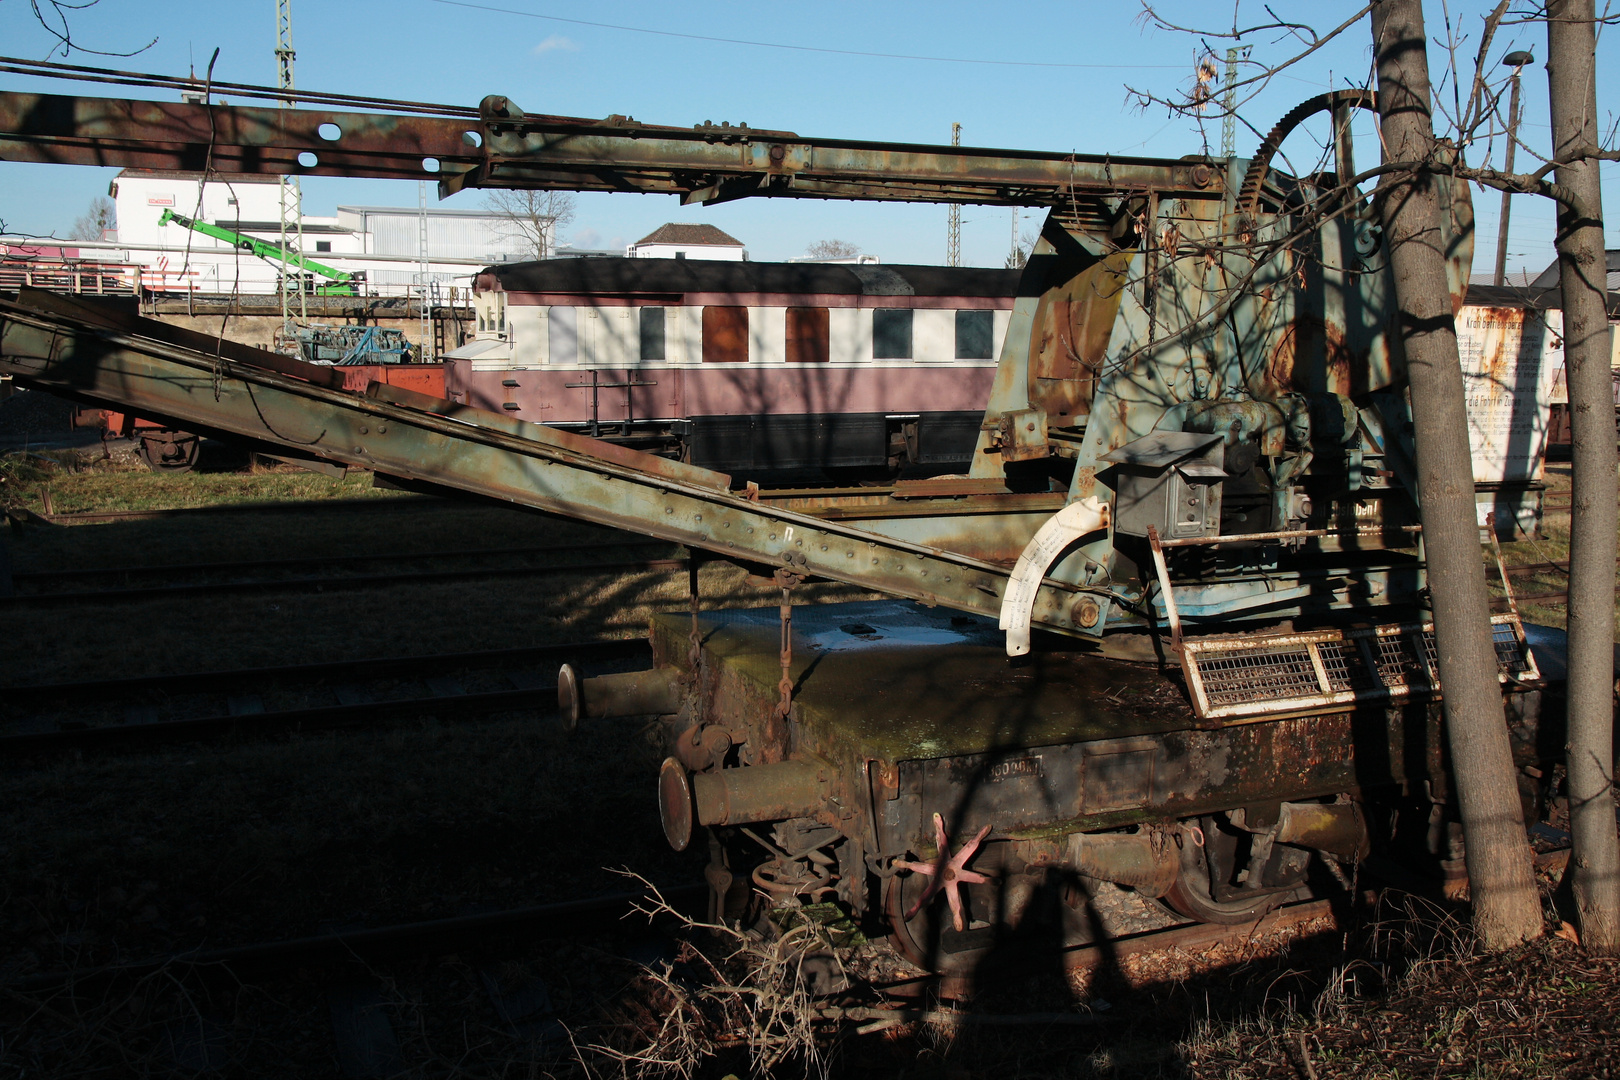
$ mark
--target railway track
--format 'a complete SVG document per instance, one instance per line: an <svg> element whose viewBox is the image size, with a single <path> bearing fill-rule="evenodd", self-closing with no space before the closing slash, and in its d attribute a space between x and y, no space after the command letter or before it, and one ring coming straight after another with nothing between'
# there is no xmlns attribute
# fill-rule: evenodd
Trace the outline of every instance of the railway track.
<svg viewBox="0 0 1620 1080"><path fill-rule="evenodd" d="M18 607L133 602L177 596L277 591L321 591L513 577L540 577L584 573L674 572L687 567L685 558L603 561L548 561L514 565L445 567L445 563L472 562L487 558L580 556L608 548L671 547L658 541L611 541L591 547L574 544L445 552L182 565L114 567L19 573L12 574L12 595L0 598L0 606ZM61 589L64 583L110 581L130 582L121 588ZM385 573L331 573L333 568L391 566ZM192 579L141 584L166 577Z"/></svg>
<svg viewBox="0 0 1620 1080"><path fill-rule="evenodd" d="M1569 565L1568 560L1556 560L1506 567L1509 578L1534 576L1557 573L1568 577ZM1567 603L1567 590L1530 593L1515 592L1514 599L1516 603L1522 603L1554 606ZM1497 602L1505 604L1505 598L1498 597ZM1616 565L1620 567L1620 559L1616 559ZM1616 592L1620 594L1620 586L1616 586Z"/></svg>
<svg viewBox="0 0 1620 1080"><path fill-rule="evenodd" d="M669 548L667 543L644 540L612 541L591 548L575 544L472 549L447 553L404 553L307 559L287 559L91 568L13 573L13 594L0 597L0 606L30 606L81 603L92 604L140 601L168 597L217 593L313 590L317 591L508 577L539 577L579 573L673 572L688 568L686 558L614 561L569 561L510 566L478 566L450 569L441 566L447 561L564 555L571 557L610 547L619 548ZM1567 560L1509 566L1510 578L1569 571ZM51 590L65 583L102 581L129 583L117 588ZM318 573L346 567L363 568L394 566L386 573ZM177 576L211 578L203 581L140 582ZM252 577L268 572L287 572L287 577ZM441 565L410 568L408 564L429 562Z"/></svg>
<svg viewBox="0 0 1620 1080"><path fill-rule="evenodd" d="M1544 512L1568 513L1571 508L1572 500L1571 492L1566 491L1544 495L1542 502L1542 508Z"/></svg>
<svg viewBox="0 0 1620 1080"><path fill-rule="evenodd" d="M235 733L256 735L402 721L426 715L442 718L471 718L516 709L551 708L557 668L566 661L594 674L646 665L650 654L645 640L609 640L510 649L126 678L113 680L11 686L0 690L0 760L65 750L90 751L212 738Z"/></svg>
<svg viewBox="0 0 1620 1080"><path fill-rule="evenodd" d="M298 973L363 971L374 978L376 966L395 961L490 949L509 953L518 944L539 938L572 938L603 931L649 905L654 895L641 891L381 927L347 929L303 937L176 952L130 962L35 973L0 982L0 994L15 999L64 992L81 997L99 996L137 981L159 976L176 983L191 976L239 985ZM1057 959L1067 971L1095 968L1124 959L1174 950L1195 954L1225 943L1244 944L1335 919L1334 904L1326 899L1288 904L1249 922L1233 925L1189 923L1062 950ZM917 1010L906 1005L925 994L951 1000L969 1000L974 988L969 979L925 975L858 985L841 994L842 1000L877 1000L877 1006L825 1004L816 1009L819 1020L861 1022L867 1032L906 1022L1019 1024L1030 1023L1096 1022L1093 1013L1041 1014L1037 1017L977 1017L969 1011ZM707 885L693 884L658 890L663 907L700 921L708 892ZM997 970L998 979L1017 974L1016 967Z"/></svg>
<svg viewBox="0 0 1620 1080"><path fill-rule="evenodd" d="M188 517L201 514L278 514L313 511L402 511L416 512L429 509L468 505L463 502L424 495L393 495L373 498L296 500L240 503L146 510L57 512L47 488L42 494L42 513L37 514L24 510L18 514L44 524L65 526L143 521Z"/></svg>
<svg viewBox="0 0 1620 1080"><path fill-rule="evenodd" d="M233 576L269 570L280 570L309 573L347 566L367 567L419 560L469 559L583 552L606 546L630 548L671 547L666 542L636 537L619 540L605 538L603 544L588 547L577 543L458 549L453 552L411 552L322 557L131 565L110 567L79 567L62 570L36 571L14 574L12 580L32 586L65 581L123 580L209 573Z"/></svg>
<svg viewBox="0 0 1620 1080"><path fill-rule="evenodd" d="M379 927L337 930L314 935L209 949L186 950L126 963L31 974L0 983L2 989L25 994L72 986L78 992L167 972L177 975L189 971L251 979L284 974L290 971L368 964L401 957L450 952L492 939L504 945L519 937L538 935L561 936L584 929L594 930L622 919L653 898L648 891L618 893L582 899ZM692 884L659 890L665 903L683 913L700 914L707 896L707 885Z"/></svg>
<svg viewBox="0 0 1620 1080"><path fill-rule="evenodd" d="M397 1024L427 1021L419 1006L403 1015L388 1002L403 979L416 984L426 961L439 959L472 976L469 986L440 1007L468 1011L468 989L481 998L468 1019L490 1030L481 1013L494 1013L513 1053L571 1058L572 1035L563 1018L589 1025L602 1021L555 1009L546 982L567 978L535 958L533 946L546 941L574 944L633 973L638 965L671 972L690 989L707 983L700 965L674 967L682 934L665 918L652 928L615 933L615 925L650 899L649 894L630 892L503 911L153 956L136 962L34 973L0 982L0 999L27 1012L31 1025L52 1021L71 1029L102 1013L127 1018L115 1003L166 997L183 1001L192 1019L168 1025L165 1039L147 1041L145 1061L167 1071L215 1071L268 1036L252 1029L260 1014L239 1011L228 1025L199 1010L196 1003L262 998L267 988L306 1025L323 1012L331 1025L324 1037L343 1075L395 1075L430 1048ZM1011 1014L943 1004L970 1001L974 988L965 981L926 976L887 982L859 982L805 1004L804 1021L813 1025L818 1041L841 1031L864 1036L907 1024L1057 1029L1105 1026L1128 1018L1092 1010ZM1222 943L1245 947L1262 937L1313 932L1334 915L1328 901L1315 901L1282 908L1248 924L1233 926L1186 925L1070 950L1060 959L1071 970L1164 951L1198 953ZM660 890L662 902L681 914L701 917L708 886L690 885ZM106 1046L130 1064L126 1045L108 1038Z"/></svg>

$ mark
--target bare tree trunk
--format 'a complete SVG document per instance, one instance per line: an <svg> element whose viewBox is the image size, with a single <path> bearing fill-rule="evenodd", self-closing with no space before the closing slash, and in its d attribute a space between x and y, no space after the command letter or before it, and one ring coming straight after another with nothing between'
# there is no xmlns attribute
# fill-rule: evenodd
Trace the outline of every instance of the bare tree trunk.
<svg viewBox="0 0 1620 1080"><path fill-rule="evenodd" d="M1462 377L1447 279L1440 206L1431 174L1418 173L1397 183L1380 205L1393 274L1414 417L1424 542L1444 695L1444 711L1465 838L1476 933L1487 948L1497 951L1539 936L1542 922L1517 790L1490 626ZM1421 0L1381 0L1372 10L1385 160L1432 160L1435 148Z"/></svg>
<svg viewBox="0 0 1620 1080"><path fill-rule="evenodd" d="M1573 487L1568 615L1568 792L1574 855L1570 865L1582 944L1590 951L1610 955L1620 953L1620 839L1617 835L1613 794L1614 560L1617 544L1617 454L1606 296L1606 270L1598 161L1588 159L1558 167L1555 179L1585 204L1578 210L1559 204L1557 238L1564 323L1564 346L1572 432ZM1594 0L1552 0L1548 7L1548 68L1553 146L1557 156L1598 147L1595 83Z"/></svg>

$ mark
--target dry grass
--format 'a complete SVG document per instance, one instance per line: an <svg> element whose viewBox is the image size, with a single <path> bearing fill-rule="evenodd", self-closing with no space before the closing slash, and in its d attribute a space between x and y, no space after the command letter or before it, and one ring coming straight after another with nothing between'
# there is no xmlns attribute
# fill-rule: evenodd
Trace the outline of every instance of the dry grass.
<svg viewBox="0 0 1620 1080"><path fill-rule="evenodd" d="M1574 946L1554 935L1504 954L1482 954L1467 927L1437 909L1415 906L1407 899L1402 910L1370 924L1355 959L1336 966L1317 1000L1233 1021L1204 1021L1186 1043L1187 1076L1239 1080L1365 1078L1372 1080L1577 1077L1606 1079L1614 1075L1613 1039L1620 1026L1620 962L1583 956ZM1371 988L1358 994L1357 981Z"/></svg>
<svg viewBox="0 0 1620 1080"><path fill-rule="evenodd" d="M217 452L191 473L152 472L126 448L109 455L100 448L49 450L6 454L0 462L26 462L32 470L9 489L5 505L44 513L47 490L55 513L167 509L277 501L398 498L400 493L373 487L370 473L353 473L340 480L286 465L268 465L252 470L244 468L247 456L210 445Z"/></svg>
<svg viewBox="0 0 1620 1080"><path fill-rule="evenodd" d="M1546 512L1542 522L1541 536L1502 545L1504 561L1511 566L1568 560L1569 554L1569 514L1567 510ZM1515 595L1529 595L1562 592L1568 585L1568 574L1558 570L1547 570L1533 575L1512 578ZM1567 615L1563 602L1545 602L1519 603L1519 609L1526 621L1542 625L1565 628ZM1570 466L1566 464L1548 464L1545 476L1549 494L1568 494L1571 486ZM1616 641L1620 643L1620 565L1616 566ZM1502 596L1502 590L1493 583L1492 596ZM1494 583L1497 579L1492 566L1487 577Z"/></svg>

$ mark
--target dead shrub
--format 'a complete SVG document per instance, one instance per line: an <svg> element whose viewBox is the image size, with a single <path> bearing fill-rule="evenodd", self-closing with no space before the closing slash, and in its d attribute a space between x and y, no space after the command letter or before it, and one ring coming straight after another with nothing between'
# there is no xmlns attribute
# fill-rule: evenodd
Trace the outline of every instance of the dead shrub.
<svg viewBox="0 0 1620 1080"><path fill-rule="evenodd" d="M680 925L684 938L674 960L641 966L617 1009L618 1016L598 1040L577 1047L580 1063L592 1076L607 1071L625 1078L666 1077L689 1080L704 1062L730 1052L746 1056L751 1075L764 1078L790 1066L799 1076L829 1076L831 1029L809 990L807 962L813 955L820 963L831 947L825 929L807 920L769 938L727 925L696 920L674 909L652 884L634 873L622 872L648 891L649 899L635 910L649 918L671 918Z"/></svg>

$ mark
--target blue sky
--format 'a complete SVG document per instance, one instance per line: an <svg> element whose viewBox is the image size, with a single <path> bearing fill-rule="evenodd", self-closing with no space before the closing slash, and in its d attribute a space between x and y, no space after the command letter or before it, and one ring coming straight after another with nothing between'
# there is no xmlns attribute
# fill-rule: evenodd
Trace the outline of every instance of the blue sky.
<svg viewBox="0 0 1620 1080"><path fill-rule="evenodd" d="M323 4L291 0L299 87L474 106L486 93L506 94L528 111L594 117L620 113L655 123L741 122L813 136L948 143L952 121L963 123L965 144L1176 157L1204 148L1194 122L1128 102L1127 85L1170 96L1188 88L1202 39L1142 25L1137 3L1039 0L995 5L941 0L925 3L837 0L792 4L714 0L698 6L630 0L566 3L555 0L345 0ZM714 208L681 207L672 196L581 194L572 238L583 246L618 247L669 221L710 221L745 241L756 259L786 259L820 238L846 239L890 262L943 262L947 213L943 206L747 200ZM138 56L116 58L74 53L69 62L173 74L202 69L217 46L216 79L274 83L275 0L103 0L72 17L73 37L83 46L122 52L158 40ZM64 234L95 195L104 193L113 170L0 163L0 218L11 231ZM1277 79L1244 108L1245 118L1263 130L1295 103L1331 86L1364 81L1370 62L1366 21ZM308 212L328 215L338 203L416 204L412 182L314 178L304 181ZM1504 30L1492 54L1529 46L1538 57L1524 77L1526 142L1544 148L1548 140L1543 27ZM1552 256L1552 210L1540 200L1520 196L1514 203L1508 267L1541 268ZM1012 216L1005 208L963 209L964 262L999 266L1009 247ZM6 54L46 59L53 45L23 0L0 0L0 30ZM0 74L0 88L111 96L164 96L164 92L44 81ZM1213 29L1233 22L1231 6L1171 0L1157 9L1176 23ZM1490 270L1500 195L1475 192L1479 228L1475 272ZM1360 4L1285 2L1272 8L1327 29L1354 14ZM1484 3L1450 0L1451 25L1466 38L1458 56L1474 55ZM1620 71L1620 27L1599 40L1599 75ZM1275 31L1255 37L1257 56L1280 58L1297 51L1296 43ZM1599 114L1620 113L1620 95L1613 79L1599 85ZM1605 164L1604 200L1620 206L1619 166ZM1445 34L1445 12L1437 1L1426 6L1431 37ZM1238 22L1269 21L1259 2L1243 0ZM1260 136L1240 127L1236 151L1251 154ZM475 207L483 195L464 191L446 205ZM1363 122L1362 162L1372 160L1371 126ZM1432 45L1431 66L1445 64L1445 50ZM1609 229L1609 247L1620 247L1620 229ZM1023 229L1033 230L1036 216L1025 210ZM1218 123L1207 136L1219 150Z"/></svg>

